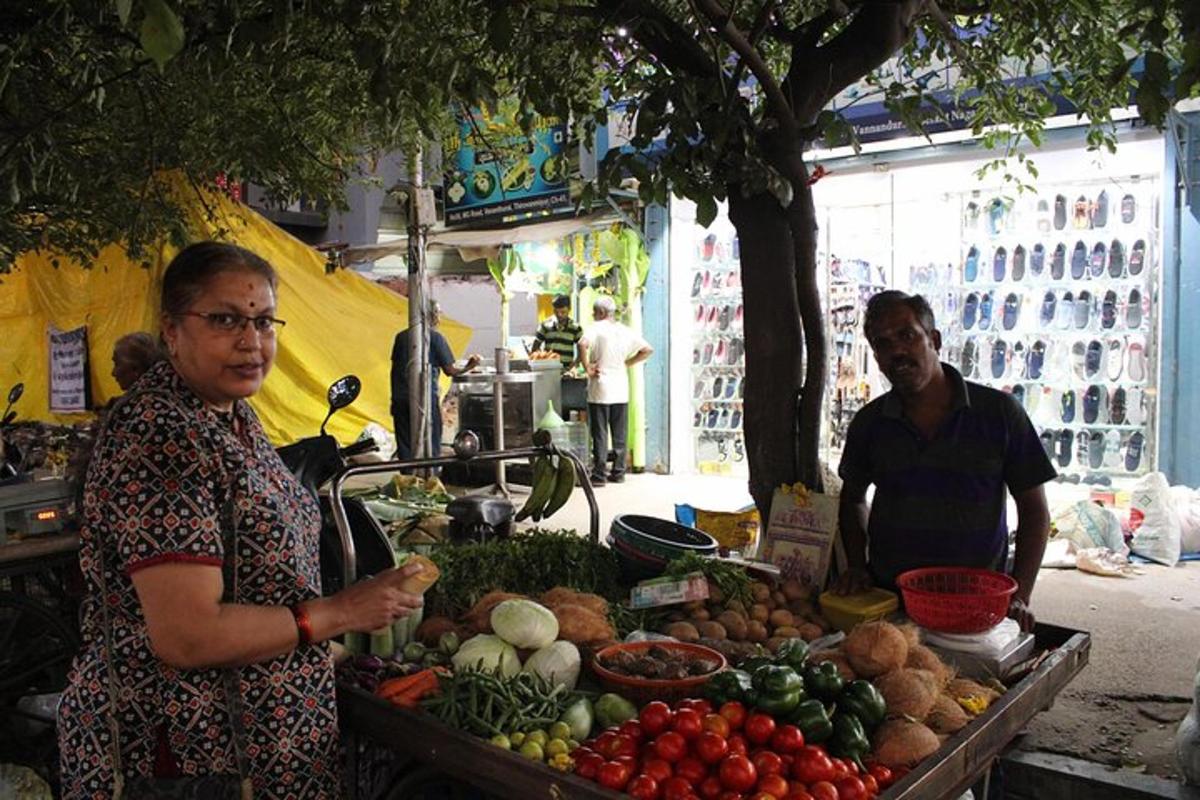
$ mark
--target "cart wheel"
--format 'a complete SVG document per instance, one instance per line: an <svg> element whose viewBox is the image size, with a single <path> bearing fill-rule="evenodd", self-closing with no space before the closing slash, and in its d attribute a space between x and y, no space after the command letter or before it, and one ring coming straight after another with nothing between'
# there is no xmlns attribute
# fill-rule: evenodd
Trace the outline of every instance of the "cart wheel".
<svg viewBox="0 0 1200 800"><path fill-rule="evenodd" d="M458 781L430 766L419 766L403 775L383 796L383 800L487 800L488 796L468 784Z"/></svg>
<svg viewBox="0 0 1200 800"><path fill-rule="evenodd" d="M63 690L71 660L79 646L78 635L70 624L52 609L28 597L10 592L0 592L0 702L13 701L23 695L52 693Z"/></svg>

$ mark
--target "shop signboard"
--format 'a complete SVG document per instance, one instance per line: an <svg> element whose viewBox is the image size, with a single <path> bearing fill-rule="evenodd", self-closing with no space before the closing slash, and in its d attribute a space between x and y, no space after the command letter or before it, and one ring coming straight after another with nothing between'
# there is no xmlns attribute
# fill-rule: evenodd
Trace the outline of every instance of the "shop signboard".
<svg viewBox="0 0 1200 800"><path fill-rule="evenodd" d="M87 334L86 325L67 331L61 331L51 325L49 329L50 387L50 411L56 413L87 412L88 389L87 384Z"/></svg>
<svg viewBox="0 0 1200 800"><path fill-rule="evenodd" d="M567 125L558 118L536 116L528 134L520 125L520 106L514 100L501 102L497 108L482 107L457 110L458 124L455 132L442 141L446 226L476 225L514 222L573 210L567 183Z"/></svg>

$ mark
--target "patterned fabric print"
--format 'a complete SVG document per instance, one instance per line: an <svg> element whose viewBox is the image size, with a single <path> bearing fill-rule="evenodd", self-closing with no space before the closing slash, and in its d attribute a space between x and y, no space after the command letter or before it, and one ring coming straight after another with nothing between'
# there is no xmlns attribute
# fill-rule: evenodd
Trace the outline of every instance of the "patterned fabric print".
<svg viewBox="0 0 1200 800"><path fill-rule="evenodd" d="M102 543L113 628L122 752L126 774L153 775L160 739L184 775L237 771L219 669L176 670L154 658L130 573L157 563L180 562L221 565L224 556L218 513L232 480L238 525L236 601L250 605L286 605L319 596L319 513L313 500L282 465L248 404L237 402L234 415L243 435L234 435L233 420L211 411L186 386L168 363L151 369L134 390L146 392L116 412L110 434L98 446L87 476L80 561L89 586L83 619L83 643L58 713L64 798L111 798L112 778L106 711L109 691L104 655L103 621L98 609L101 561L96 550ZM256 798L322 798L338 796L337 724L332 663L327 645L306 647L240 670L250 764Z"/></svg>

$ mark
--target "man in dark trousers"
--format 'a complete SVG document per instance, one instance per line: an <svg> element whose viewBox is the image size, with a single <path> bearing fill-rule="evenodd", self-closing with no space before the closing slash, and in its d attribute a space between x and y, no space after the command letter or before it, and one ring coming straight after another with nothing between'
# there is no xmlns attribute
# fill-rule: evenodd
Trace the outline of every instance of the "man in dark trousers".
<svg viewBox="0 0 1200 800"><path fill-rule="evenodd" d="M430 331L429 335L430 391L429 404L431 419L431 456L440 456L442 433L442 421L438 389L439 371L447 376L452 377L469 371L480 363L480 356L475 354L469 355L463 367L455 366L453 353L446 339L437 329L440 319L440 306L435 302L431 302L428 322ZM413 439L410 428L408 378L408 367L410 356L410 329L404 329L396 335L391 356L391 407L397 444L396 459L403 460L413 458Z"/></svg>
<svg viewBox="0 0 1200 800"><path fill-rule="evenodd" d="M1011 492L1017 508L1016 553L1012 574L1018 585L1009 612L1027 630L1033 625L1030 601L1048 535L1049 513L1043 484L1056 475L1033 426L1019 402L1009 394L965 380L955 368L939 360L941 336L925 298L887 290L869 300L864 330L878 364L893 388L860 410L850 424L838 473L845 481L840 498L839 523L849 566L834 588L841 593L858 592L874 584L893 588L897 576L908 569L936 566L974 567L1005 571L1008 550L1007 497ZM874 483L875 495L868 507L865 490Z"/></svg>

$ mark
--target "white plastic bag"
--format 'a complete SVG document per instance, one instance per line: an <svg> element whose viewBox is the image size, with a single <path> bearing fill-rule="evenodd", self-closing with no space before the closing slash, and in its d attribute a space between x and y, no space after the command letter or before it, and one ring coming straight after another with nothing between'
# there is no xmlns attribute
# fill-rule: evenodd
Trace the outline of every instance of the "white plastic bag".
<svg viewBox="0 0 1200 800"><path fill-rule="evenodd" d="M1181 553L1181 533L1179 519L1174 509L1169 484L1162 472L1152 472L1138 481L1131 493L1131 519L1135 525L1131 548L1134 553L1147 559L1173 567L1178 563ZM1141 519L1140 525L1136 524L1140 515Z"/></svg>
<svg viewBox="0 0 1200 800"><path fill-rule="evenodd" d="M1054 527L1057 532L1055 539L1065 539L1073 543L1077 549L1106 548L1123 555L1128 553L1119 519L1113 511L1088 500L1081 500L1063 510L1053 520Z"/></svg>
<svg viewBox="0 0 1200 800"><path fill-rule="evenodd" d="M1077 568L1081 571L1107 577L1132 577L1143 573L1131 565L1126 556L1114 552L1106 548L1090 548L1080 550L1076 555Z"/></svg>
<svg viewBox="0 0 1200 800"><path fill-rule="evenodd" d="M373 440L378 448L376 452L368 453L351 458L354 463L376 463L385 461L391 458L396 449L396 439L386 428L375 422L370 422L364 428L357 441Z"/></svg>
<svg viewBox="0 0 1200 800"><path fill-rule="evenodd" d="M1184 486L1173 486L1170 490L1176 514L1179 520L1181 539L1181 553L1200 553L1200 491Z"/></svg>

